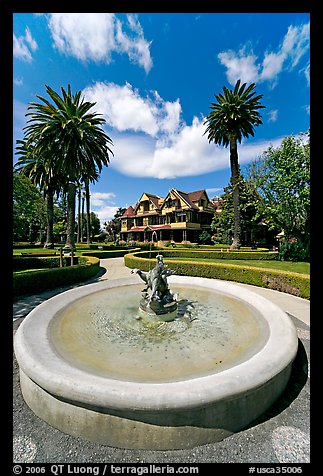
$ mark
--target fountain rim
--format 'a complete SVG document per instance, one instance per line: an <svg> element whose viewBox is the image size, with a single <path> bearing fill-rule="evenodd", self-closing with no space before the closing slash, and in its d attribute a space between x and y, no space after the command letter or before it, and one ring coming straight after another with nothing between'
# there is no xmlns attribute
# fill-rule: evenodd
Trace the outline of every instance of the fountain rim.
<svg viewBox="0 0 323 476"><path fill-rule="evenodd" d="M169 284L177 284L185 286L197 286L222 292L234 298L239 299L258 310L269 326L269 338L260 351L247 360L221 372L189 379L167 382L143 382L120 380L101 376L79 369L63 359L54 349L50 341L50 324L57 312L78 299L105 289L142 283L138 276L89 284L63 292L45 301L30 312L17 330L14 341L14 349L20 369L32 380L43 389L59 398L97 407L123 410L131 408L137 411L173 411L199 407L229 398L234 398L264 385L285 369L295 358L298 346L298 341L296 329L289 316L279 307L267 299L247 289L227 281L205 278L173 275L168 278Z"/></svg>

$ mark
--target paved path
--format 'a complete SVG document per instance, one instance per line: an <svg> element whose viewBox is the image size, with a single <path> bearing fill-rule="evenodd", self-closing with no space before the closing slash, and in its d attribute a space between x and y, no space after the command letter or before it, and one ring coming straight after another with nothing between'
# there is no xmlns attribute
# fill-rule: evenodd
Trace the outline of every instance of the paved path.
<svg viewBox="0 0 323 476"><path fill-rule="evenodd" d="M19 382L18 366L14 357L13 446L14 463L39 463L101 463L162 463L170 465L174 463L192 464L199 463L271 463L310 463L310 411L309 407L310 393L310 347L309 302L283 293L241 284L266 297L282 307L289 314L295 325L299 336L299 350L293 365L292 376L284 393L268 411L245 429L217 443L200 446L189 450L160 451L119 449L101 445L62 433L38 418L27 406L22 397ZM74 285L15 300L13 329L14 333L26 315L43 300L67 289L79 285ZM85 283L109 279L116 279L130 276L130 270L123 265L123 258L101 259L101 269L98 275Z"/></svg>

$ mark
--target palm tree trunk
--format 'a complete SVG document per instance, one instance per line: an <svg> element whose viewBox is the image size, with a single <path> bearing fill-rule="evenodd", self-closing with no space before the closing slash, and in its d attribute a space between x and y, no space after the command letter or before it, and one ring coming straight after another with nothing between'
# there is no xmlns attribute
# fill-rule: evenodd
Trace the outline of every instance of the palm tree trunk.
<svg viewBox="0 0 323 476"><path fill-rule="evenodd" d="M86 224L87 240L87 244L90 244L91 240L90 239L90 201L89 184L89 180L87 179L85 179L85 183L86 203Z"/></svg>
<svg viewBox="0 0 323 476"><path fill-rule="evenodd" d="M239 179L239 167L238 160L237 143L236 138L230 138L230 157L231 175L233 191L233 197L234 219L234 235L232 245L231 243L230 249L239 249L241 245L241 229L240 206Z"/></svg>
<svg viewBox="0 0 323 476"><path fill-rule="evenodd" d="M75 207L76 187L75 183L70 180L68 184L67 195L67 228L66 247L71 249L75 249Z"/></svg>
<svg viewBox="0 0 323 476"><path fill-rule="evenodd" d="M77 234L77 243L81 242L80 241L81 233L81 196L81 186L79 186L78 191L78 217Z"/></svg>
<svg viewBox="0 0 323 476"><path fill-rule="evenodd" d="M54 219L54 194L51 188L48 188L47 193L46 208L47 206L47 228L46 241L44 247L45 248L49 249L53 249L54 247L53 225Z"/></svg>

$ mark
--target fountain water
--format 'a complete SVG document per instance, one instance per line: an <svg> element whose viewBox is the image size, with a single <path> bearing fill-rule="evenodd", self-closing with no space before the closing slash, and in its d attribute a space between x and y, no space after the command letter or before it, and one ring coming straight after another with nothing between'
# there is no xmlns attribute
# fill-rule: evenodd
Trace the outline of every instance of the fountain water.
<svg viewBox="0 0 323 476"><path fill-rule="evenodd" d="M232 283L210 279L178 276L166 266L159 254L155 268L146 273L134 269L133 276L121 280L101 282L73 289L56 296L38 306L24 319L15 336L15 352L19 364L22 393L28 405L41 418L61 431L112 446L129 448L164 449L186 448L220 440L245 427L272 405L283 391L290 377L291 367L297 351L297 333L289 317L279 308L267 300ZM139 295L141 278L146 284L141 301ZM174 291L170 291L168 281Z"/></svg>

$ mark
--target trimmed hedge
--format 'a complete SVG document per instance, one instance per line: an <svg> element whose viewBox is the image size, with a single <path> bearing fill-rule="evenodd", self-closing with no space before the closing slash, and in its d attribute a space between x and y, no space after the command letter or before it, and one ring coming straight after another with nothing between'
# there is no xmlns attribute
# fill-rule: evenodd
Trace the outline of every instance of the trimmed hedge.
<svg viewBox="0 0 323 476"><path fill-rule="evenodd" d="M74 266L39 269L30 269L23 271L16 271L13 275L13 291L14 297L20 296L26 294L31 294L58 287L89 279L99 272L100 262L98 258L92 257L80 259L81 263ZM54 260L58 258L37 258L40 260ZM26 260L30 258L21 258Z"/></svg>
<svg viewBox="0 0 323 476"><path fill-rule="evenodd" d="M16 254L13 258L13 270L15 271L31 269L54 268L59 267L60 260L59 256L49 257L41 257L17 256ZM71 257L63 257L62 259L63 267L70 265ZM86 258L78 257L74 256L74 260L80 264L86 264Z"/></svg>
<svg viewBox="0 0 323 476"><path fill-rule="evenodd" d="M165 258L176 259L176 257L185 258L199 258L212 260L213 259L217 259L244 260L278 260L279 257L277 252L273 252L247 251L226 251L222 252L218 250L205 250L171 249L165 249L151 252L151 257L155 257L159 253L161 252ZM144 254L141 255L144 257Z"/></svg>
<svg viewBox="0 0 323 476"><path fill-rule="evenodd" d="M118 257L122 257L126 254L131 252L140 251L140 248L122 249L114 248L116 249L108 250L104 250L90 251L82 252L82 256L89 256L96 257L100 259L113 258Z"/></svg>
<svg viewBox="0 0 323 476"><path fill-rule="evenodd" d="M310 299L310 276L299 273L263 268L230 264L212 262L208 263L189 261L176 261L176 259L167 260L169 266L178 275L195 276L218 279L237 282L272 289L301 297L306 299ZM155 260L143 257L148 254L146 252L128 254L124 256L125 265L130 268L138 268L144 271L147 271L155 266ZM162 253L166 259L166 253Z"/></svg>

